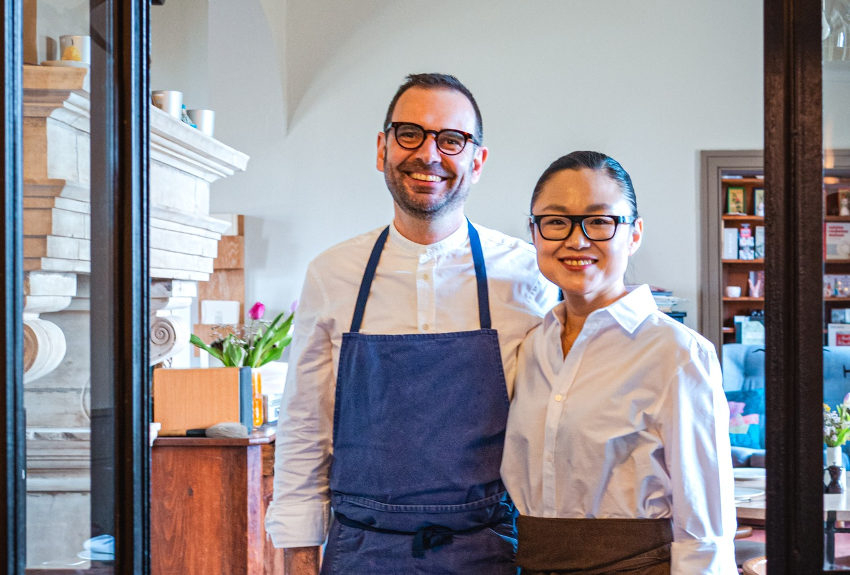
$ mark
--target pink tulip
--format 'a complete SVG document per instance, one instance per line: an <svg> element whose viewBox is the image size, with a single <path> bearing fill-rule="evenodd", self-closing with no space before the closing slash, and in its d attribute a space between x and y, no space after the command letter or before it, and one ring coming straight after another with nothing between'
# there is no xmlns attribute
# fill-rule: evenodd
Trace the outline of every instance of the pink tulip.
<svg viewBox="0 0 850 575"><path fill-rule="evenodd" d="M298 299L294 300L290 306L290 312L293 313L296 311L298 303Z"/></svg>
<svg viewBox="0 0 850 575"><path fill-rule="evenodd" d="M265 310L264 304L258 301L250 308L249 313L249 317L253 320L258 320L262 318L264 314Z"/></svg>

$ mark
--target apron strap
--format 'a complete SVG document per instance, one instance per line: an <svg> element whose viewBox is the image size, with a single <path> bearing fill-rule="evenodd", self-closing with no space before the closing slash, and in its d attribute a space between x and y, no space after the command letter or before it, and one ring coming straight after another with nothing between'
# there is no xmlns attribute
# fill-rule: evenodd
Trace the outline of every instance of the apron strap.
<svg viewBox="0 0 850 575"><path fill-rule="evenodd" d="M376 241L367 264L361 283L356 303L350 331L353 333L359 332L365 310L365 306L381 254L389 233L389 225L381 233Z"/></svg>
<svg viewBox="0 0 850 575"><path fill-rule="evenodd" d="M491 323L488 288L485 262L478 232L467 218L469 236L476 276L477 283L480 325L481 329L491 329Z"/></svg>
<svg viewBox="0 0 850 575"><path fill-rule="evenodd" d="M486 270L482 248L478 232L467 218L469 237L477 283L477 287L480 325L481 329L491 329L491 322ZM378 237L370 255L360 286L351 325L350 332L354 333L359 332L364 314L365 307L381 254L389 233L389 226L387 226Z"/></svg>

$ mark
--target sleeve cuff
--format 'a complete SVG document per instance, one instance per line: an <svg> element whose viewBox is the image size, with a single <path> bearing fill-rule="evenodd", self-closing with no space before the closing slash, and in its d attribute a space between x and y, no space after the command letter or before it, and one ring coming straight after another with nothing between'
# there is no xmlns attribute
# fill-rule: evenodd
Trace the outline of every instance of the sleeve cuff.
<svg viewBox="0 0 850 575"><path fill-rule="evenodd" d="M287 505L273 501L266 510L265 527L275 548L307 547L323 545L327 536L330 506L328 502L324 503Z"/></svg>
<svg viewBox="0 0 850 575"><path fill-rule="evenodd" d="M734 546L731 536L727 538L707 539L696 539L681 541L673 541L671 549L671 575L691 575L695 573L706 575L722 575L733 574L737 572L737 567L735 561Z"/></svg>

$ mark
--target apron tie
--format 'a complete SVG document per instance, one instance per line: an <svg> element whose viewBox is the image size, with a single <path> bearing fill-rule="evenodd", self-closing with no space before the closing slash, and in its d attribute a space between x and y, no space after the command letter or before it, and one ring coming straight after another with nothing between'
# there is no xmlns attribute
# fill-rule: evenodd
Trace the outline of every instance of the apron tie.
<svg viewBox="0 0 850 575"><path fill-rule="evenodd" d="M412 548L412 556L416 558L423 558L426 550L435 548L452 543L454 534L471 534L487 528L493 528L503 523L510 513L499 519L485 524L475 526L467 529L457 530L440 525L431 524L423 526L416 531L407 531L382 528L352 519L338 512L334 512L334 519L343 525L350 527L378 533L400 535L413 535Z"/></svg>
<svg viewBox="0 0 850 575"><path fill-rule="evenodd" d="M412 555L416 558L423 558L425 550L429 549L433 549L443 545L450 544L453 540L453 535L454 531L450 528L438 525L428 525L421 528L415 532L412 543Z"/></svg>

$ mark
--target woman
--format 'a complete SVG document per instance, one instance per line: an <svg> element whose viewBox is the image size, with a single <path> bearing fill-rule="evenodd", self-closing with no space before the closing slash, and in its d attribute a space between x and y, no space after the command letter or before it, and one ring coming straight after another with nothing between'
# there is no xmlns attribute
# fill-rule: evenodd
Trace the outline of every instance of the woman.
<svg viewBox="0 0 850 575"><path fill-rule="evenodd" d="M542 273L561 288L564 298L527 337L521 349L501 471L505 483L519 511L517 562L524 573L734 574L735 513L728 429L729 412L721 385L720 369L713 346L698 334L658 311L647 285L627 289L623 279L629 258L641 244L644 222L638 217L635 194L629 175L616 160L597 152L574 152L553 162L539 179L531 199L531 231Z"/></svg>

